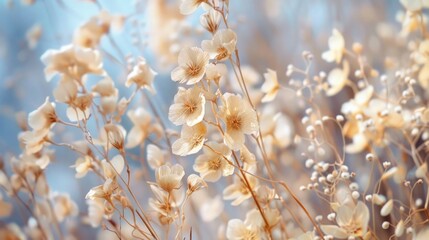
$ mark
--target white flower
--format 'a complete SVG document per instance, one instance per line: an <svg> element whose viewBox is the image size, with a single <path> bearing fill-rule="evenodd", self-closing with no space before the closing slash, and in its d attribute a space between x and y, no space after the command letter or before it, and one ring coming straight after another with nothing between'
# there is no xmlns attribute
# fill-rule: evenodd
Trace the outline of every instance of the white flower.
<svg viewBox="0 0 429 240"><path fill-rule="evenodd" d="M340 63L340 62L342 58L345 47L345 43L344 39L342 35L337 29L333 29L332 36L329 38L328 42L329 46L329 50L323 53L322 56L323 59L328 62L333 62Z"/></svg>
<svg viewBox="0 0 429 240"><path fill-rule="evenodd" d="M189 15L196 11L198 7L199 7L201 3L208 1L206 0L181 0L180 11L181 14L185 15Z"/></svg>
<svg viewBox="0 0 429 240"><path fill-rule="evenodd" d="M181 50L178 57L178 62L179 66L174 69L171 74L172 81L178 81L181 83L186 83L189 85L194 84L200 81L203 77L206 70L206 67L209 62L209 54L205 52L201 49L197 47L186 47Z"/></svg>
<svg viewBox="0 0 429 240"><path fill-rule="evenodd" d="M153 69L149 67L144 58L139 58L139 60L138 64L134 66L133 70L128 75L127 80L125 84L125 86L129 87L133 83L134 83L140 88L146 88L153 93L155 93L155 89L153 87L153 83L154 79L157 74Z"/></svg>
<svg viewBox="0 0 429 240"><path fill-rule="evenodd" d="M70 197L68 194L54 194L52 197L54 212L58 221L61 222L67 217L72 216L76 216L78 213L78 208L76 204Z"/></svg>
<svg viewBox="0 0 429 240"><path fill-rule="evenodd" d="M203 146L205 140L205 136L207 132L206 126L201 122L191 127L187 125L183 125L181 133L181 137L174 142L172 146L172 150L174 154L182 156L186 156L198 152Z"/></svg>
<svg viewBox="0 0 429 240"><path fill-rule="evenodd" d="M195 87L187 90L183 88L179 87L178 91L174 98L174 104L171 105L169 109L169 119L176 125L181 125L186 123L188 126L192 126L202 121L204 116L205 110L205 98L203 94L199 88Z"/></svg>
<svg viewBox="0 0 429 240"><path fill-rule="evenodd" d="M55 123L58 119L55 111L55 104L50 102L49 101L49 97L47 97L42 105L38 108L30 113L29 114L28 119L28 123L31 128L36 131L50 129L51 125Z"/></svg>
<svg viewBox="0 0 429 240"><path fill-rule="evenodd" d="M234 171L234 167L228 162L231 155L231 150L225 145L221 143L212 142L208 142L203 150L203 154L198 156L195 161L194 170L199 173L201 177L210 182L215 182L219 180L221 176L227 176L232 175Z"/></svg>
<svg viewBox="0 0 429 240"><path fill-rule="evenodd" d="M374 92L374 87L370 85L368 86L357 93L356 93L354 98L347 102L343 103L342 107L341 108L341 112L346 115L355 115L355 114L363 112L365 107L367 106Z"/></svg>
<svg viewBox="0 0 429 240"><path fill-rule="evenodd" d="M245 222L239 219L231 219L228 223L226 236L228 240L258 240L260 239L260 235L258 230L256 226L252 224L252 222L247 220L247 218Z"/></svg>
<svg viewBox="0 0 429 240"><path fill-rule="evenodd" d="M73 99L66 111L66 114L70 121L75 122L80 121L84 119L89 119L91 111L90 106L91 108L93 98L92 94L88 93L77 97Z"/></svg>
<svg viewBox="0 0 429 240"><path fill-rule="evenodd" d="M425 227L425 228L419 231L413 238L413 240L425 240L429 239L429 227Z"/></svg>
<svg viewBox="0 0 429 240"><path fill-rule="evenodd" d="M88 199L86 202L88 206L88 215L84 220L94 228L99 226L101 223L105 214L105 210L103 200L101 199Z"/></svg>
<svg viewBox="0 0 429 240"><path fill-rule="evenodd" d="M53 91L53 95L56 100L56 101L65 103L70 104L74 102L78 95L78 88L77 81L76 81L65 75L60 80L57 86Z"/></svg>
<svg viewBox="0 0 429 240"><path fill-rule="evenodd" d="M325 90L327 96L333 96L340 92L347 83L349 81L348 78L349 73L350 69L349 63L346 61L343 62L343 67L342 69L338 68L332 69L328 75L327 80L327 81L329 85L328 89Z"/></svg>
<svg viewBox="0 0 429 240"><path fill-rule="evenodd" d="M165 153L160 148L153 144L148 144L146 149L147 155L147 161L150 168L154 170L161 166L165 164Z"/></svg>
<svg viewBox="0 0 429 240"><path fill-rule="evenodd" d="M238 95L234 95L226 92L223 96L223 100L224 104L221 109L221 115L225 122L226 128L224 140L225 144L233 150L239 150L245 142L245 134L254 134L258 133L258 124L256 112L253 110L248 102L244 100Z"/></svg>
<svg viewBox="0 0 429 240"><path fill-rule="evenodd" d="M123 157L120 155L116 155L116 156L112 158L109 162L105 160L101 161L102 165L103 172L105 177L109 179L115 179L118 174L122 174L121 173L123 170L125 165L125 161Z"/></svg>
<svg viewBox="0 0 429 240"><path fill-rule="evenodd" d="M222 29L214 35L212 40L206 40L202 41L202 49L210 54L210 58L215 59L218 61L223 61L229 58L234 51L236 46L237 40L237 36L232 30L228 29Z"/></svg>
<svg viewBox="0 0 429 240"><path fill-rule="evenodd" d="M231 203L232 206L237 206L244 202L246 200L252 197L252 193L250 192L249 188L253 190L252 191L257 189L259 183L257 179L251 175L246 173L246 177L249 184L249 187L242 179L238 178L234 178L234 183L230 185L223 190L223 198L226 200L233 200ZM247 171L251 173L254 173L256 169L254 166L247 166Z"/></svg>
<svg viewBox="0 0 429 240"><path fill-rule="evenodd" d="M181 186L181 180L185 174L184 170L182 166L178 164L175 165L171 167L168 165L164 165L158 168L155 173L156 175L156 181L159 187L160 187L167 192L171 192L172 190L177 189Z"/></svg>
<svg viewBox="0 0 429 240"><path fill-rule="evenodd" d="M267 73L264 73L265 82L264 83L261 87L261 91L265 93L265 95L262 99L261 101L264 102L269 102L273 100L276 96L280 88L280 86L278 82L277 75L276 71L269 69L268 68Z"/></svg>
<svg viewBox="0 0 429 240"><path fill-rule="evenodd" d="M223 64L219 63L215 64L212 63L208 65L206 69L206 79L210 81L214 81L218 86L220 81L220 80L227 75L227 68L225 64Z"/></svg>
<svg viewBox="0 0 429 240"><path fill-rule="evenodd" d="M344 205L340 206L336 212L336 219L338 226L334 225L321 225L321 228L325 234L328 234L340 239L344 239L350 237L361 237L366 234L370 215L368 208L361 200L355 205Z"/></svg>
<svg viewBox="0 0 429 240"><path fill-rule="evenodd" d="M127 115L130 119L134 125L130 131L127 137L126 148L133 148L144 142L144 141L148 136L151 130L151 119L152 121L150 114L140 107L134 110L127 111Z"/></svg>
<svg viewBox="0 0 429 240"><path fill-rule="evenodd" d="M75 168L76 172L75 177L77 178L81 178L85 176L90 169L91 171L92 165L92 158L89 156L85 156L81 158L79 158L77 159L75 165L71 166Z"/></svg>
<svg viewBox="0 0 429 240"><path fill-rule="evenodd" d="M188 188L187 193L188 195L196 191L207 187L207 183L199 176L195 174L192 174L188 176L187 180L187 184Z"/></svg>
<svg viewBox="0 0 429 240"><path fill-rule="evenodd" d="M102 61L99 51L93 49L83 48L71 45L67 45L62 47L58 50L53 50L51 49L45 52L41 57L42 62L45 64L45 75L48 82L58 73L67 75L76 80L81 81L83 76L90 73L100 75L105 73L102 67Z"/></svg>
<svg viewBox="0 0 429 240"><path fill-rule="evenodd" d="M222 17L220 13L212 8L210 6L210 9L205 13L200 16L200 22L203 27L208 31L212 33L215 33L218 29Z"/></svg>

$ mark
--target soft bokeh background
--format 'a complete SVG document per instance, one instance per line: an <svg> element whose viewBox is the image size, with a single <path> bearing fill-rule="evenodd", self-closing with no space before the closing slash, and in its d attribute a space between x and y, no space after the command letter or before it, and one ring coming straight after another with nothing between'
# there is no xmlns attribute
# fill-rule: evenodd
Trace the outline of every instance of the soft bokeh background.
<svg viewBox="0 0 429 240"><path fill-rule="evenodd" d="M29 6L18 0L1 0L0 11L0 153L4 158L21 153L16 136L20 130L15 119L15 113L22 111L28 113L42 104L46 96L51 96L55 83L45 81L43 71L44 67L39 58L47 49L57 49L71 42L74 30L102 9L112 13L127 16L123 29L119 31L113 31L110 38L103 38L101 47L105 60L105 69L117 84L124 82L127 72L124 56L145 57L153 68L160 73L156 78L155 87L158 93L153 99L165 118L176 89L170 78L169 72L176 63L156 49L156 42L171 38L183 45L199 45L198 39L206 39L210 36L199 27L198 12L187 18L183 24L174 31L161 31L162 21L170 19L182 19L186 17L177 15L178 1L149 0L145 1L117 0L98 0L97 5L94 1L74 0L37 0ZM280 81L287 81L285 74L288 63L303 66L301 54L303 50L310 50L315 56L316 67L314 71L333 68L320 60L320 53L327 49L327 40L334 26L342 31L349 47L356 41L363 43L367 52L378 53L369 55L369 61L376 66L382 67L383 59L377 56L398 54L396 49L401 43L392 44L391 48L380 43L380 36L400 32L401 25L395 21L395 15L401 7L397 1L385 0L381 1L365 0L355 1L333 0L264 0L231 0L230 16L231 27L238 33L238 46L242 62L255 68L261 75L268 68L275 69L278 73ZM57 151L57 163L50 165L47 171L52 190L70 193L74 200L85 210L84 197L91 185L75 181L74 177L75 171L68 167L74 163L75 157L66 152ZM33 50L28 47L25 33L36 24L42 26L42 36ZM333 100L330 104L332 113L339 112L338 106ZM174 55L179 49L177 43L168 47ZM130 95L129 89L120 88L122 95ZM165 14L168 10L173 13ZM93 180L89 178L84 181Z"/></svg>

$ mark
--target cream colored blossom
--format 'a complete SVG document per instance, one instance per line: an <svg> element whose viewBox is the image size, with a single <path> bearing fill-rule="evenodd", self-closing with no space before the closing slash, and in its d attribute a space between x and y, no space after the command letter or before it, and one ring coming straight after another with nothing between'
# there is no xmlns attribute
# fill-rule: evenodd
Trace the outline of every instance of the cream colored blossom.
<svg viewBox="0 0 429 240"><path fill-rule="evenodd" d="M277 79L277 72L273 70L269 69L268 68L267 73L264 73L265 82L264 83L261 87L261 91L265 93L265 95L262 99L261 101L264 102L269 102L273 100L276 96L280 88L280 86Z"/></svg>
<svg viewBox="0 0 429 240"><path fill-rule="evenodd" d="M165 152L155 145L153 144L148 144L146 149L147 157L147 161L150 168L154 170L158 168L166 163L165 154Z"/></svg>
<svg viewBox="0 0 429 240"><path fill-rule="evenodd" d="M83 120L89 119L91 110L90 108L92 104L93 98L92 94L88 93L89 94L84 94L75 98L70 104L66 111L66 114L70 121L75 122Z"/></svg>
<svg viewBox="0 0 429 240"><path fill-rule="evenodd" d="M104 126L104 129L106 133L107 138L107 142L111 144L112 146L121 151L124 147L124 145L126 133L125 129L120 125L109 123ZM108 147L107 145L106 143L106 147Z"/></svg>
<svg viewBox="0 0 429 240"><path fill-rule="evenodd" d="M49 102L49 97L47 97L42 105L38 108L30 113L29 114L28 119L28 123L31 128L35 131L38 131L48 129L58 120L58 118L55 111L55 104L51 102Z"/></svg>
<svg viewBox="0 0 429 240"><path fill-rule="evenodd" d="M83 178L88 172L93 167L92 162L93 161L91 157L87 155L83 157L77 159L75 164L71 167L74 167L76 171L75 177L78 178Z"/></svg>
<svg viewBox="0 0 429 240"><path fill-rule="evenodd" d="M234 178L234 183L230 185L223 190L223 198L226 200L233 200L231 203L232 206L237 206L244 202L246 200L252 197L252 194L249 189L256 190L259 184L257 178L254 177L246 173L246 177L250 186L246 186L248 185L242 180L238 178ZM255 168L253 167L249 167L251 168L245 169L249 172L253 173L255 172Z"/></svg>
<svg viewBox="0 0 429 240"><path fill-rule="evenodd" d="M208 11L200 16L200 23L205 29L211 33L213 33L217 32L218 28L219 28L220 22L222 18L221 14L217 11L210 7Z"/></svg>
<svg viewBox="0 0 429 240"><path fill-rule="evenodd" d="M208 0L181 0L180 9L180 13L184 15L189 15L196 11L200 4L205 2Z"/></svg>
<svg viewBox="0 0 429 240"><path fill-rule="evenodd" d="M181 83L186 83L189 85L194 84L200 81L203 77L205 73L207 64L209 63L209 54L205 52L201 49L197 47L184 47L180 52L178 58L178 62L179 66L174 69L171 74L172 81L177 81Z"/></svg>
<svg viewBox="0 0 429 240"><path fill-rule="evenodd" d="M224 78L227 74L227 68L225 64L218 63L216 64L211 63L207 66L206 73L206 79L210 81L214 81L219 87L219 84L220 80Z"/></svg>
<svg viewBox="0 0 429 240"><path fill-rule="evenodd" d="M334 60L337 64L340 63L342 58L345 47L345 43L344 39L342 35L337 29L333 29L332 34L328 41L329 46L329 50L324 52L322 55L322 57L325 61L330 62L334 62Z"/></svg>
<svg viewBox="0 0 429 240"><path fill-rule="evenodd" d="M94 228L99 226L101 223L105 215L105 209L104 204L102 199L87 199L86 202L88 206L88 214L83 220Z"/></svg>
<svg viewBox="0 0 429 240"><path fill-rule="evenodd" d="M104 176L109 179L115 179L118 174L122 174L121 173L123 170L125 165L125 161L123 157L121 155L117 155L107 162L107 160L103 160L101 163L103 171Z"/></svg>
<svg viewBox="0 0 429 240"><path fill-rule="evenodd" d="M218 61L223 61L228 59L235 50L237 39L235 32L230 29L224 29L217 31L212 40L206 40L202 41L202 49L210 54L210 58L214 59Z"/></svg>
<svg viewBox="0 0 429 240"><path fill-rule="evenodd" d="M101 96L101 97L105 97L109 96L116 95L118 94L118 90L115 86L114 82L111 78L107 76L101 80L92 88L92 92L93 92Z"/></svg>
<svg viewBox="0 0 429 240"><path fill-rule="evenodd" d="M354 115L363 112L364 108L366 107L374 93L374 87L370 85L368 86L357 93L356 93L354 98L347 102L343 103L341 110L342 113L348 115Z"/></svg>
<svg viewBox="0 0 429 240"><path fill-rule="evenodd" d="M169 165L164 165L158 168L155 173L156 179L156 181L159 187L160 187L167 192L171 192L172 190L177 189L181 186L181 181L183 177L185 174L184 170L182 166L178 164L174 165L170 167Z"/></svg>
<svg viewBox="0 0 429 240"><path fill-rule="evenodd" d="M48 82L57 74L63 74L67 75L76 80L81 81L83 76L87 74L95 74L100 75L104 74L104 72L100 54L98 50L83 48L76 46L71 45L67 45L62 47L58 50L51 49L45 52L41 57L42 62L45 64L45 75Z"/></svg>
<svg viewBox="0 0 429 240"><path fill-rule="evenodd" d="M207 142L205 147L203 149L203 154L198 156L193 167L196 172L200 173L200 176L207 181L211 182L215 182L219 180L221 176L228 176L232 175L234 171L234 167L229 163L231 154L231 150L225 145L221 143L211 142Z"/></svg>
<svg viewBox="0 0 429 240"><path fill-rule="evenodd" d="M207 183L199 176L195 174L192 174L188 176L187 180L187 184L188 188L187 193L188 195L196 191L207 187Z"/></svg>
<svg viewBox="0 0 429 240"><path fill-rule="evenodd" d="M101 111L105 114L111 114L116 110L118 97L118 90L115 86L113 81L110 77L106 77L100 81L92 88L92 92L95 94L100 96L100 103Z"/></svg>
<svg viewBox="0 0 429 240"><path fill-rule="evenodd" d="M246 146L244 145L243 145L240 150L240 158L241 162L246 163L244 164L252 165L256 164L256 158L254 154L250 152Z"/></svg>
<svg viewBox="0 0 429 240"><path fill-rule="evenodd" d="M266 228L271 229L278 223L279 223L280 219L281 218L280 213L277 209L269 208L265 208L263 211L267 223L265 223L260 211L257 209L253 209L249 211L246 215L246 219L247 221L251 220L252 221L252 225L258 227L256 228L262 229Z"/></svg>
<svg viewBox="0 0 429 240"><path fill-rule="evenodd" d="M228 146L233 150L239 150L245 142L245 134L258 134L258 124L256 112L255 112L247 101L242 99L239 95L234 95L226 92L223 96L223 105L221 109L221 115L225 123L226 127L224 142Z"/></svg>
<svg viewBox="0 0 429 240"><path fill-rule="evenodd" d="M125 17L118 15L113 15L103 9L98 15L92 17L86 22L75 30L73 38L74 37L73 41L76 45L88 48L95 48L100 44L101 38L109 32L111 28L117 29L117 30L121 29L124 23Z"/></svg>
<svg viewBox="0 0 429 240"><path fill-rule="evenodd" d="M126 147L129 148L133 148L139 145L140 144L144 143L145 139L148 137L152 130L151 127L151 123L152 119L150 114L147 111L140 107L134 110L131 110L127 112L127 116L129 117L132 122L134 126L132 128L129 132L127 138Z"/></svg>
<svg viewBox="0 0 429 240"><path fill-rule="evenodd" d="M186 156L198 152L203 146L205 140L205 136L207 132L206 126L201 122L191 127L187 125L182 126L181 134L180 138L175 141L172 146L172 150L174 154L182 156Z"/></svg>
<svg viewBox="0 0 429 240"><path fill-rule="evenodd" d="M150 187L155 197L156 198L149 198L149 205L157 214L159 220L161 224L170 224L179 217L178 211L178 207L183 200L183 191L180 191L180 189L173 189L172 191L168 192L164 190L157 185L150 184Z"/></svg>
<svg viewBox="0 0 429 240"><path fill-rule="evenodd" d="M362 237L366 234L369 220L370 217L368 208L363 202L359 201L356 205L344 205L340 206L336 212L336 220L338 225L321 225L321 228L325 234L328 234L340 239L344 239L350 237Z"/></svg>
<svg viewBox="0 0 429 240"><path fill-rule="evenodd" d="M253 224L252 224L251 220L247 220L247 218L245 222L239 219L230 219L228 223L227 229L226 236L228 240L257 240L261 239L260 237L260 233L257 227Z"/></svg>
<svg viewBox="0 0 429 240"><path fill-rule="evenodd" d="M38 152L42 149L46 142L50 139L49 134L49 129L40 129L42 130L34 131L29 131L21 132L18 137L21 143L24 145L26 153L31 154L37 153Z"/></svg>
<svg viewBox="0 0 429 240"><path fill-rule="evenodd" d="M327 89L325 90L327 96L333 96L340 92L342 90L349 80L348 81L348 77L350 69L349 63L345 60L343 63L343 67L341 70L340 68L336 68L330 71L327 78L327 82L329 85Z"/></svg>
<svg viewBox="0 0 429 240"><path fill-rule="evenodd" d="M137 85L137 87L141 88L145 88L152 92L153 93L155 93L155 88L154 90L153 83L154 79L157 74L153 69L149 67L149 66L144 58L140 57L138 62L134 67L132 71L128 74L127 80L125 84L125 86L129 87L133 83Z"/></svg>
<svg viewBox="0 0 429 240"><path fill-rule="evenodd" d="M68 217L75 216L78 214L78 208L75 202L72 200L68 194L64 194L54 193L51 199L53 203L54 212L58 221L61 222L66 218Z"/></svg>
<svg viewBox="0 0 429 240"><path fill-rule="evenodd" d="M170 106L169 111L169 120L177 125L181 125L186 123L188 126L192 126L202 121L204 117L205 111L205 98L203 94L199 88L195 87L189 89L185 89L180 87L178 91L174 98L174 103Z"/></svg>

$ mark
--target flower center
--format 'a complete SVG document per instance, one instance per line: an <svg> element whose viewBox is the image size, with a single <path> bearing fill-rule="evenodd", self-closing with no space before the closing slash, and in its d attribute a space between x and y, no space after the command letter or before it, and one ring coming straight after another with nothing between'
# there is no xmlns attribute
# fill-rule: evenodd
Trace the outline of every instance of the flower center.
<svg viewBox="0 0 429 240"><path fill-rule="evenodd" d="M217 49L218 56L217 54L216 59L216 60L220 60L225 58L228 57L229 53L228 55L228 51L225 47L221 47Z"/></svg>
<svg viewBox="0 0 429 240"><path fill-rule="evenodd" d="M229 116L227 120L228 125L231 129L236 130L240 130L242 125L242 120L239 116L235 115L231 115L233 116Z"/></svg>
<svg viewBox="0 0 429 240"><path fill-rule="evenodd" d="M222 163L221 161L221 157L216 157L218 158L212 159L213 160L209 161L208 166L210 170L217 170L221 167Z"/></svg>
<svg viewBox="0 0 429 240"><path fill-rule="evenodd" d="M191 101L188 101L184 103L184 107L186 111L186 113L191 114L195 111L197 107L195 102Z"/></svg>
<svg viewBox="0 0 429 240"><path fill-rule="evenodd" d="M192 148L193 148L201 143L204 139L204 135L203 135L197 134L199 135L194 135L191 140L191 142Z"/></svg>
<svg viewBox="0 0 429 240"><path fill-rule="evenodd" d="M186 71L186 74L191 77L193 77L197 76L200 72L201 68L197 65L193 63L189 64L188 64Z"/></svg>

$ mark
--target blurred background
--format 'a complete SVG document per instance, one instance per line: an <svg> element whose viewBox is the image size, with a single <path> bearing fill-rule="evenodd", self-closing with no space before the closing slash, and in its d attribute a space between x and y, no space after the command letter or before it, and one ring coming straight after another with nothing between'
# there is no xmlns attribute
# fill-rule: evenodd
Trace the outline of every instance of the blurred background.
<svg viewBox="0 0 429 240"><path fill-rule="evenodd" d="M179 1L156 0L0 0L0 152L4 159L20 153L17 135L20 129L16 121L16 113L21 112L28 113L42 104L47 96L52 96L52 91L56 84L45 80L42 63L39 58L47 49L57 49L72 42L75 30L102 10L124 17L123 24L101 40L100 48L104 58L105 69L118 86L124 83L129 70L127 60L141 56L147 59L150 66L159 73L154 83L158 94L152 100L161 111L163 118L167 119L167 109L172 100L177 88L170 78L170 70L177 65L176 56L181 47L199 45L201 40L211 38L199 24L199 17L203 11L201 8L192 16L181 16L178 11ZM385 56L400 57L406 42L394 37L401 29L401 23L396 20L398 12L404 10L398 1L384 0L380 1L368 0L353 1L333 0L230 0L230 22L238 37L238 47L242 63L253 67L261 75L269 68L276 70L280 81L286 83L289 79L285 74L288 64L305 67L301 52L307 50L315 55L313 72L323 71L327 72L334 67L321 60L320 54L329 48L327 42L333 28L337 28L343 33L348 49L356 41L364 45L367 56L373 67L382 71ZM82 182L94 180L90 178L77 182L74 177L75 171L68 166L73 165L76 157L69 152L56 150L57 162L48 166L47 175L53 191L68 192L77 203L85 210L84 197L91 185ZM340 105L333 97L325 106L334 114L339 112ZM299 111L292 106L284 106L289 113L299 115ZM121 94L127 96L131 94L130 89L119 87ZM351 92L344 91L337 98L349 97ZM294 102L287 95L281 98ZM65 139L72 136L61 136ZM140 103L137 99L135 107Z"/></svg>

